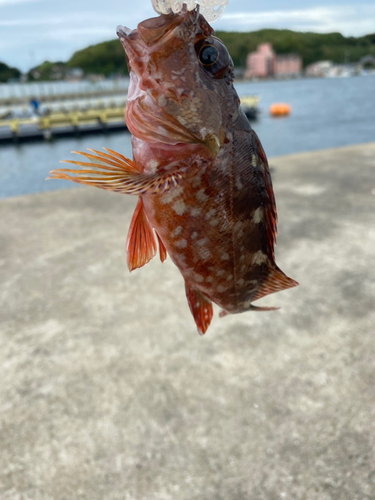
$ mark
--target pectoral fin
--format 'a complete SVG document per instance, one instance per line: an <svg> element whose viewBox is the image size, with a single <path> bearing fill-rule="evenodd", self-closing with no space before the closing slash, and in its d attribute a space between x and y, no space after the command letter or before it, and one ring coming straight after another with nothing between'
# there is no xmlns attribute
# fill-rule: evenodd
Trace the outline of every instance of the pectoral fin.
<svg viewBox="0 0 375 500"><path fill-rule="evenodd" d="M66 160L61 161L82 167L79 169L60 169L52 170L48 179L63 179L70 180L77 183L98 187L102 189L128 194L139 195L147 193L157 193L175 186L181 178L181 173L177 171L160 173L146 174L140 171L134 162L115 152L106 148L103 148L107 153L100 152L95 150L87 149L92 153L88 153L73 151L73 152L81 155L91 161L85 162Z"/></svg>
<svg viewBox="0 0 375 500"><path fill-rule="evenodd" d="M203 293L196 289L192 287L185 281L185 287L186 295L188 302L190 310L193 316L200 335L204 334L209 326L213 316L213 310L212 303Z"/></svg>
<svg viewBox="0 0 375 500"><path fill-rule="evenodd" d="M130 225L127 237L126 247L127 259L127 265L130 272L135 269L143 266L155 256L156 252L156 244L154 234L144 209L142 198L139 197Z"/></svg>

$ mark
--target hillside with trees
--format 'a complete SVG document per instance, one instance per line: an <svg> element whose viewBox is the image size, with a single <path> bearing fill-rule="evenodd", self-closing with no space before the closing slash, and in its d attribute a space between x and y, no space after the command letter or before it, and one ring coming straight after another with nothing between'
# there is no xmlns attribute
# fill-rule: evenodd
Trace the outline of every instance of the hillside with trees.
<svg viewBox="0 0 375 500"><path fill-rule="evenodd" d="M351 37L345 37L339 33L333 33L323 34L308 32L304 33L287 30L263 29L258 31L245 33L218 31L216 34L224 43L228 49L233 59L235 66L240 67L245 67L247 54L255 50L258 44L268 42L272 44L275 51L278 54L294 53L302 57L304 67L314 62L322 60L329 60L334 63L357 62L362 56L371 55L375 56L375 34L357 38Z"/></svg>
<svg viewBox="0 0 375 500"><path fill-rule="evenodd" d="M263 29L258 31L248 32L237 32L217 31L216 35L222 40L227 47L237 68L244 68L246 64L246 57L248 53L255 50L260 43L268 42L272 44L274 49L277 54L295 53L302 57L304 67L316 61L329 60L335 63L356 62L366 55L371 55L375 57L375 33L361 37L345 37L339 33L322 34L310 32L297 32L289 30ZM46 62L33 70L35 74L39 72L41 79L53 79L51 65L59 64L59 69L63 70L64 64L66 69L81 68L85 75L94 74L107 77L113 75L128 75L123 48L119 40L116 39L90 46L74 53L66 63L54 63Z"/></svg>
<svg viewBox="0 0 375 500"><path fill-rule="evenodd" d="M0 62L0 83L5 83L9 81L10 80L17 79L21 76L21 72L16 68L12 67L10 67L4 63Z"/></svg>
<svg viewBox="0 0 375 500"><path fill-rule="evenodd" d="M74 53L67 63L67 66L71 68L78 67L83 70L85 74L101 74L107 77L112 74L126 74L128 73L126 65L124 49L118 39L93 45Z"/></svg>

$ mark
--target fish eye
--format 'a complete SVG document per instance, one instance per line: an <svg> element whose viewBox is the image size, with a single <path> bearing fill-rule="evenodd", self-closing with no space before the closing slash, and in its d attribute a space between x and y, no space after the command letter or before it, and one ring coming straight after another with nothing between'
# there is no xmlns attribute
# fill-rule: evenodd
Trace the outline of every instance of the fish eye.
<svg viewBox="0 0 375 500"><path fill-rule="evenodd" d="M212 45L203 45L200 50L199 55L199 59L203 66L210 66L215 63L218 59L219 57L219 53L217 49L217 48Z"/></svg>
<svg viewBox="0 0 375 500"><path fill-rule="evenodd" d="M230 73L233 68L233 62L225 46L218 38L212 36L206 38L200 37L195 44L195 50L200 63L204 69L216 79L224 78Z"/></svg>

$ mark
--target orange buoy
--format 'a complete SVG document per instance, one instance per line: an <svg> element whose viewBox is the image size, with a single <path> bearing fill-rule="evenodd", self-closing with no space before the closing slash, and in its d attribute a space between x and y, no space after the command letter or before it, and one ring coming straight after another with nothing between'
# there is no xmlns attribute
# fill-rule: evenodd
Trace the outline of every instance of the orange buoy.
<svg viewBox="0 0 375 500"><path fill-rule="evenodd" d="M273 116L285 116L289 115L291 111L291 107L289 104L281 103L275 103L270 106L269 111L270 115Z"/></svg>

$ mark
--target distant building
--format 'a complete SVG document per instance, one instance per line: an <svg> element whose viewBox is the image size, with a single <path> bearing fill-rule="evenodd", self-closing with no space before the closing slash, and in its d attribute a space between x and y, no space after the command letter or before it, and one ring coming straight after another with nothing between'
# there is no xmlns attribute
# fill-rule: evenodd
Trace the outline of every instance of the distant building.
<svg viewBox="0 0 375 500"><path fill-rule="evenodd" d="M276 55L270 43L264 43L257 46L257 51L249 53L247 57L245 77L250 78L256 77L260 78L284 76L284 77L297 76L302 72L302 60L300 56L294 54L280 55Z"/></svg>
<svg viewBox="0 0 375 500"><path fill-rule="evenodd" d="M327 75L333 66L333 63L330 61L318 61L307 66L305 70L305 75L309 77L323 77L327 76Z"/></svg>
<svg viewBox="0 0 375 500"><path fill-rule="evenodd" d="M72 68L67 70L65 77L65 80L71 82L78 82L82 80L84 76L84 74L83 69L75 67L77 68Z"/></svg>
<svg viewBox="0 0 375 500"><path fill-rule="evenodd" d="M362 73L363 67L361 63L339 64L335 64L331 61L318 61L307 66L304 74L308 77L317 77L332 78L354 76Z"/></svg>

